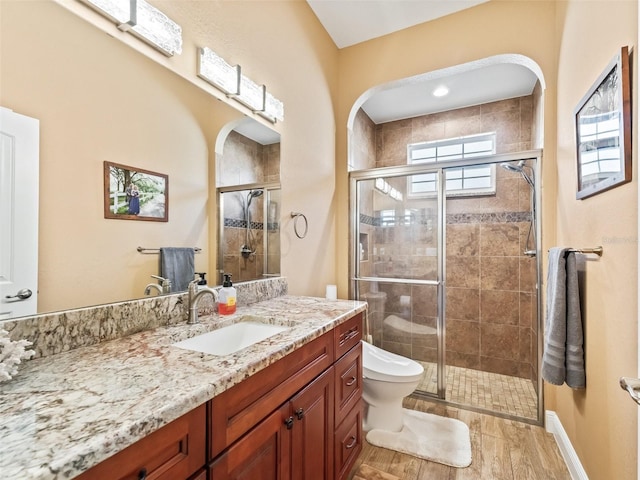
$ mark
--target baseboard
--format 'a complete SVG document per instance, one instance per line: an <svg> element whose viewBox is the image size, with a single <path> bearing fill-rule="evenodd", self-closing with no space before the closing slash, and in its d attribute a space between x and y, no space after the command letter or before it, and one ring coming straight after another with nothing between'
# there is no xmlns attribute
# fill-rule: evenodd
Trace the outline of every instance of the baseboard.
<svg viewBox="0 0 640 480"><path fill-rule="evenodd" d="M572 444L557 414L553 411L545 410L545 424L547 432L553 434L561 453L570 473L572 480L588 480L588 477Z"/></svg>

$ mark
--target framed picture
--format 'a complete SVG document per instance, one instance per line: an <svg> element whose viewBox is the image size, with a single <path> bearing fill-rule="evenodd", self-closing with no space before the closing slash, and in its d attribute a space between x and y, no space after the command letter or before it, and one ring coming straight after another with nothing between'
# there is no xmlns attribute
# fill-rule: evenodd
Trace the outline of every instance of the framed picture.
<svg viewBox="0 0 640 480"><path fill-rule="evenodd" d="M631 104L629 58L628 47L624 46L615 56L586 94L575 109L575 118L577 149L577 177L578 181L576 199L583 199L631 181L632 177L631 136Z"/></svg>
<svg viewBox="0 0 640 480"><path fill-rule="evenodd" d="M104 217L114 219L168 222L168 176L166 175L142 169L104 161Z"/></svg>

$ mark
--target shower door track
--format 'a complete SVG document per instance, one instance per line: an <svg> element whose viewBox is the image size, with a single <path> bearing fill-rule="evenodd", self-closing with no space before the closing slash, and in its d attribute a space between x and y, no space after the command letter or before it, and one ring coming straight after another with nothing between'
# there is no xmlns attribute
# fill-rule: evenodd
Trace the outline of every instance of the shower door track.
<svg viewBox="0 0 640 480"><path fill-rule="evenodd" d="M349 172L349 209L354 213L350 216L350 236L351 248L349 248L350 282L349 289L350 298L359 298L359 282L403 283L409 285L433 285L437 287L437 304L438 312L436 324L438 350L437 359L437 393L421 392L416 395L449 405L496 416L542 426L544 417L543 386L539 368L541 361L543 340L542 317L542 296L537 294L537 363L538 367L537 382L537 420L450 401L446 397L445 373L446 349L446 320L445 316L446 298L445 292L446 282L445 269L446 255L445 248L446 212L444 170L448 168L462 167L487 163L496 164L524 160L536 160L536 177L539 178L541 150L530 150L513 153L491 155L460 160L444 161L431 164L417 164L376 168ZM426 280L392 277L359 277L359 233L359 200L358 181L420 174L426 172L436 173L438 177L437 190L438 232L437 250L438 262L437 280ZM539 292L541 282L541 259L540 250L541 228L539 218L536 218L536 267L537 271L536 288ZM536 212L540 213L540 181L535 186Z"/></svg>

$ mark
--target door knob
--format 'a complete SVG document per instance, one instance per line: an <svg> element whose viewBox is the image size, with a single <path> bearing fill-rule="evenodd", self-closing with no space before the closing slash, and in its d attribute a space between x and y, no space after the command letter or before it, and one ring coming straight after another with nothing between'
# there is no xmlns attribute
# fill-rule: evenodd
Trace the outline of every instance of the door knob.
<svg viewBox="0 0 640 480"><path fill-rule="evenodd" d="M14 295L6 295L5 298L7 299L11 299L24 300L30 298L32 294L31 290L27 288L24 288L20 290Z"/></svg>
<svg viewBox="0 0 640 480"><path fill-rule="evenodd" d="M631 397L636 403L640 405L640 379L634 378L625 377L621 377L619 381L621 388L627 391Z"/></svg>

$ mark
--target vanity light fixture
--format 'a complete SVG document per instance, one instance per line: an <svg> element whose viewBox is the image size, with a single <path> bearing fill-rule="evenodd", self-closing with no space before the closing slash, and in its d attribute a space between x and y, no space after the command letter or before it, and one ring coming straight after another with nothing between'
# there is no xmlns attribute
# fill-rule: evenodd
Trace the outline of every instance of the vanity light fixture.
<svg viewBox="0 0 640 480"><path fill-rule="evenodd" d="M255 112L264 112L265 106L266 89L264 85L260 85L244 75L240 75L240 93L235 97L239 102L248 107Z"/></svg>
<svg viewBox="0 0 640 480"><path fill-rule="evenodd" d="M276 120L283 121L284 117L284 107L283 102L279 100L269 93L267 91L265 99L265 108L263 112L257 112L262 116L273 123L275 123Z"/></svg>
<svg viewBox="0 0 640 480"><path fill-rule="evenodd" d="M197 75L226 94L234 96L239 95L240 91L240 87L241 69L240 65L232 66L210 49L207 47L199 48L198 65Z"/></svg>
<svg viewBox="0 0 640 480"><path fill-rule="evenodd" d="M199 48L197 74L201 78L251 110L271 122L284 121L284 107L283 103L266 90L265 86L256 83L248 77L242 74L241 65L231 65L208 47Z"/></svg>
<svg viewBox="0 0 640 480"><path fill-rule="evenodd" d="M144 0L80 0L114 22L120 30L128 32L152 46L168 57L182 52L182 28L162 12Z"/></svg>

